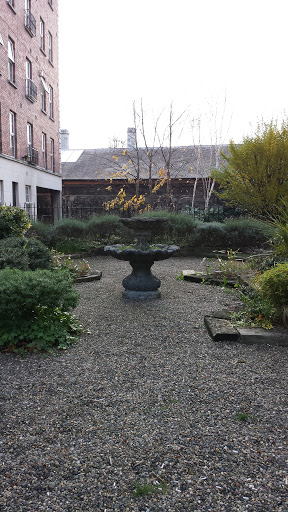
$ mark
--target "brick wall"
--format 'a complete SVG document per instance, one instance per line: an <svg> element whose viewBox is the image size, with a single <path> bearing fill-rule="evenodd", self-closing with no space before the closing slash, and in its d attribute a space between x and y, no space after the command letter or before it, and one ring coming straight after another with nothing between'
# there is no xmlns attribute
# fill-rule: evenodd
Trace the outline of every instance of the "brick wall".
<svg viewBox="0 0 288 512"><path fill-rule="evenodd" d="M39 151L39 166L43 167L42 156L42 132L46 134L47 146L47 168L50 169L50 139L54 139L54 172L59 172L59 105L58 90L59 86L58 79L58 0L52 0L52 9L48 0L30 0L30 11L36 22L36 36L32 37L25 27L25 0L10 1L15 4L15 9L11 8L7 0L0 0L0 32L4 45L0 44L0 131L2 139L0 143L0 152L2 143L2 154L11 155L10 147L9 111L13 110L16 114L16 158L20 159L27 154L27 123L31 123L33 130L33 147ZM53 120L49 115L49 106L48 93L46 93L47 109L47 115L41 109L41 69L46 85L53 87ZM26 59L30 59L32 70L31 78L37 87L37 101L31 102L26 96ZM8 80L8 40L9 36L15 42L15 87ZM45 46L44 53L40 48L40 17L44 23L44 34ZM48 31L52 36L52 63L49 62L48 53Z"/></svg>

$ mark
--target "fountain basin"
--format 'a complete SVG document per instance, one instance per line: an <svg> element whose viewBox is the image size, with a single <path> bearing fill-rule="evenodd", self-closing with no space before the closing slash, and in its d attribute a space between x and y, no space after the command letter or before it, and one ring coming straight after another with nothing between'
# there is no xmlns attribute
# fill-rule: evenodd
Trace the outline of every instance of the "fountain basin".
<svg viewBox="0 0 288 512"><path fill-rule="evenodd" d="M181 249L175 245L167 245L159 244L156 246L148 246L146 250L140 249L137 245L131 246L127 246L119 244L106 246L104 251L119 260L129 261L132 268L132 273L123 279L122 284L125 289L122 295L124 298L137 300L150 299L155 299L161 296L159 289L161 282L156 276L151 273L151 268L155 261L158 261L170 258L175 253Z"/></svg>

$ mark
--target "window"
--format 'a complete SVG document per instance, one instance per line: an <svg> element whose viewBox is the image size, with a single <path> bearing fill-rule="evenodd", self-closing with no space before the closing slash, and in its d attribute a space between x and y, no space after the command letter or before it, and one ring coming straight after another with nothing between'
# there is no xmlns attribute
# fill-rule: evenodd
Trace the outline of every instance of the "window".
<svg viewBox="0 0 288 512"><path fill-rule="evenodd" d="M41 17L40 20L40 48L44 53L45 49L45 26L44 22Z"/></svg>
<svg viewBox="0 0 288 512"><path fill-rule="evenodd" d="M47 93L49 96L49 102L50 100L50 89L45 80L42 75L41 78L41 83L42 81L41 90L41 109L46 115L47 111Z"/></svg>
<svg viewBox="0 0 288 512"><path fill-rule="evenodd" d="M9 115L10 129L10 146L11 156L15 158L16 158L16 114L12 111L11 110Z"/></svg>
<svg viewBox="0 0 288 512"><path fill-rule="evenodd" d="M48 33L48 58L50 63L52 63L53 59L53 53L52 48L53 42L52 35L49 31Z"/></svg>
<svg viewBox="0 0 288 512"><path fill-rule="evenodd" d="M50 167L51 171L55 172L54 171L54 139L51 138L50 141Z"/></svg>
<svg viewBox="0 0 288 512"><path fill-rule="evenodd" d="M50 85L49 90L49 115L52 120L53 118L53 89Z"/></svg>
<svg viewBox="0 0 288 512"><path fill-rule="evenodd" d="M15 45L13 40L9 37L8 40L8 78L11 83L15 84Z"/></svg>
<svg viewBox="0 0 288 512"><path fill-rule="evenodd" d="M27 123L27 152L29 160L31 160L32 156L33 137L33 132L32 125L29 123Z"/></svg>
<svg viewBox="0 0 288 512"><path fill-rule="evenodd" d="M25 201L26 203L30 203L31 201L31 186L25 185Z"/></svg>
<svg viewBox="0 0 288 512"><path fill-rule="evenodd" d="M30 60L26 58L26 96L30 101L35 102L37 99L37 86L33 83L32 78L32 64Z"/></svg>
<svg viewBox="0 0 288 512"><path fill-rule="evenodd" d="M3 204L3 199L4 193L3 182L4 181L0 180L0 206L4 205Z"/></svg>
<svg viewBox="0 0 288 512"><path fill-rule="evenodd" d="M18 183L16 182L12 182L12 206L18 206Z"/></svg>
<svg viewBox="0 0 288 512"><path fill-rule="evenodd" d="M46 169L47 167L46 147L46 134L44 133L42 133L42 158L43 168Z"/></svg>
<svg viewBox="0 0 288 512"><path fill-rule="evenodd" d="M31 11L31 1L29 0L25 0L25 27L28 32L32 38L33 37L36 36L36 20Z"/></svg>
<svg viewBox="0 0 288 512"><path fill-rule="evenodd" d="M1 34L0 32L0 44L4 46L4 42Z"/></svg>

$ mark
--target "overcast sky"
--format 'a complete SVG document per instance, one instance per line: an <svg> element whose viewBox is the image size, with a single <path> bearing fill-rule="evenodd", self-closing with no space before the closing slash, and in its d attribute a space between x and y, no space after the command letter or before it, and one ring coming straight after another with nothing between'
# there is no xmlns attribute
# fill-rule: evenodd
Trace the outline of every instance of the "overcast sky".
<svg viewBox="0 0 288 512"><path fill-rule="evenodd" d="M60 108L61 127L70 130L70 147L78 149L108 147L111 138L126 139L127 126L133 126L132 106L134 100L138 109L142 97L147 128L151 127L155 118L163 111L161 131L168 123L169 107L172 101L176 117L185 110L185 114L182 119L185 124L181 139L175 134L174 144L191 144L198 139L198 131L192 134L191 119L201 117L201 143L210 143L214 136L216 123L219 140L222 120L222 142L228 142L230 138L239 143L243 136L253 133L258 121L284 117L287 110L288 73L287 68L287 0L275 0L271 2L260 0L179 0L175 2L164 0L142 1L120 0L59 0Z"/></svg>

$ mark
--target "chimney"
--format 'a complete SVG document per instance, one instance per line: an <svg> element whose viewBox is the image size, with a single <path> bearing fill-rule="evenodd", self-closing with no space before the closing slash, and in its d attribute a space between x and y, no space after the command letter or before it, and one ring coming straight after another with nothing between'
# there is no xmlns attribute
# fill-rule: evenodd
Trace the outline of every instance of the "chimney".
<svg viewBox="0 0 288 512"><path fill-rule="evenodd" d="M136 128L131 128L131 127L127 129L127 147L128 149L132 149L136 147Z"/></svg>
<svg viewBox="0 0 288 512"><path fill-rule="evenodd" d="M65 129L61 129L60 132L61 150L62 151L69 150L69 130Z"/></svg>

